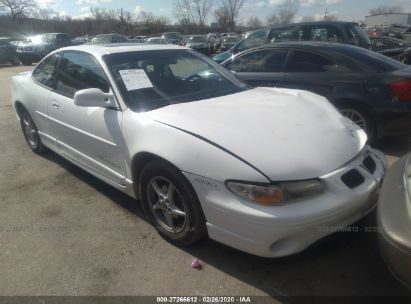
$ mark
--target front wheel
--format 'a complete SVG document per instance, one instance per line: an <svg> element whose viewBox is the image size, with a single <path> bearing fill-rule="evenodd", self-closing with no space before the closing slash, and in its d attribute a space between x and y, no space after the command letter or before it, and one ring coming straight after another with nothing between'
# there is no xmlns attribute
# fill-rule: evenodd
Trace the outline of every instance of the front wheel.
<svg viewBox="0 0 411 304"><path fill-rule="evenodd" d="M28 145L32 151L38 154L39 154L43 153L46 149L42 143L42 142L38 133L38 130L35 124L27 110L23 108L20 112L20 121L23 134Z"/></svg>
<svg viewBox="0 0 411 304"><path fill-rule="evenodd" d="M370 139L374 138L375 136L375 127L371 119L368 114L364 111L351 106L345 106L340 109L341 114L346 117L363 129L367 134Z"/></svg>
<svg viewBox="0 0 411 304"><path fill-rule="evenodd" d="M182 173L167 163L162 161L153 161L146 166L141 173L140 184L140 192L143 205L146 215L162 237L169 241L178 245L189 245L201 239L206 233L205 219L198 198L191 185L183 175Z"/></svg>

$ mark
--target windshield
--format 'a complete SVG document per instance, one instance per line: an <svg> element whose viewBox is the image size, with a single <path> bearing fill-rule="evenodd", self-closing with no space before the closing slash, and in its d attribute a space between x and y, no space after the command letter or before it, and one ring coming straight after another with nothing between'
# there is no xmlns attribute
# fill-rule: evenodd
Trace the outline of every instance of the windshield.
<svg viewBox="0 0 411 304"><path fill-rule="evenodd" d="M100 36L96 36L93 40L93 42L104 43L111 43L112 41L112 35L98 35Z"/></svg>
<svg viewBox="0 0 411 304"><path fill-rule="evenodd" d="M202 43L206 41L206 38L203 36L192 36L194 37L190 37L189 41L191 42L198 43Z"/></svg>
<svg viewBox="0 0 411 304"><path fill-rule="evenodd" d="M134 111L140 112L147 111L173 104L189 102L232 94L248 89L247 85L238 80L229 72L217 64L208 59L189 50L155 50L151 51L139 51L106 55L104 59L127 105Z"/></svg>
<svg viewBox="0 0 411 304"><path fill-rule="evenodd" d="M268 36L269 32L269 29L263 29L255 32L251 34L237 44L237 51L240 51L248 49L262 45L266 43L267 41Z"/></svg>
<svg viewBox="0 0 411 304"><path fill-rule="evenodd" d="M34 44L47 43L49 39L50 40L52 39L52 35L38 35L30 37L26 38L27 42L30 42Z"/></svg>
<svg viewBox="0 0 411 304"><path fill-rule="evenodd" d="M179 33L165 33L162 35L166 38L171 39L179 39L181 38L181 34Z"/></svg>
<svg viewBox="0 0 411 304"><path fill-rule="evenodd" d="M359 25L355 24L352 24L348 25L348 33L352 44L359 46L366 47L371 45L371 41L369 37L365 32Z"/></svg>
<svg viewBox="0 0 411 304"><path fill-rule="evenodd" d="M236 43L237 41L237 39L233 37L228 37L230 38L226 38L222 41L224 42L231 43Z"/></svg>

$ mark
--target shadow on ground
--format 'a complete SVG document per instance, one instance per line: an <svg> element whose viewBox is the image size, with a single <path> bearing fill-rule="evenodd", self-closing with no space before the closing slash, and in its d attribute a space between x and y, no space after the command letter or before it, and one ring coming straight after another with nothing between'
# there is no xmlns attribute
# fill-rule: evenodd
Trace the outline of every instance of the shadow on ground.
<svg viewBox="0 0 411 304"><path fill-rule="evenodd" d="M380 150L386 154L398 157L401 157L410 152L411 152L411 132L410 134L398 137L388 138L382 140L376 140L372 143L371 144L372 147L377 149Z"/></svg>
<svg viewBox="0 0 411 304"><path fill-rule="evenodd" d="M274 259L259 258L228 247L206 238L192 246L183 248L183 250L202 261L204 268L214 267L233 277L257 288L285 303L313 303L324 303L327 298L316 298L320 296L345 296L349 295L364 296L368 295L405 296L411 296L411 292L406 289L393 278L385 266L380 257L375 229L375 212L353 226L357 232L336 233L314 245L303 253L286 258ZM140 218L145 219L144 213L141 207L135 200L100 181L54 153L50 152L43 157L56 163L75 176L109 198L114 202ZM291 298L291 296L314 296L314 298Z"/></svg>

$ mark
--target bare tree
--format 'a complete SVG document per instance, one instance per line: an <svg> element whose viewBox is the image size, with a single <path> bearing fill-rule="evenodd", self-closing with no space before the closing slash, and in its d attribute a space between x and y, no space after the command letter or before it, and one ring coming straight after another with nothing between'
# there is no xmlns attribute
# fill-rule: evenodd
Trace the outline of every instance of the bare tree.
<svg viewBox="0 0 411 304"><path fill-rule="evenodd" d="M298 0L285 0L278 8L278 10L272 14L272 15L267 18L267 23L270 24L286 24L290 23L294 20L295 16L298 11Z"/></svg>
<svg viewBox="0 0 411 304"><path fill-rule="evenodd" d="M144 26L149 27L155 22L156 18L154 14L150 12L143 11L139 14L138 19Z"/></svg>
<svg viewBox="0 0 411 304"><path fill-rule="evenodd" d="M400 6L379 6L379 7L372 9L369 11L370 15L376 15L390 13L400 13L404 12L404 9Z"/></svg>
<svg viewBox="0 0 411 304"><path fill-rule="evenodd" d="M176 18L180 23L180 24L184 24L186 25L195 23L194 21L194 17L192 1L188 0L175 0L173 4L173 13Z"/></svg>
<svg viewBox="0 0 411 304"><path fill-rule="evenodd" d="M262 22L258 17L254 16L255 17L250 17L247 21L247 27L252 30L255 30L261 28L263 26Z"/></svg>
<svg viewBox="0 0 411 304"><path fill-rule="evenodd" d="M0 10L7 11L9 12L14 22L18 18L24 18L30 15L37 6L36 2L33 0L0 0Z"/></svg>
<svg viewBox="0 0 411 304"><path fill-rule="evenodd" d="M243 6L245 2L245 0L222 0L222 11L225 15L225 17L227 20L228 29L231 31L235 31L235 27L237 19Z"/></svg>
<svg viewBox="0 0 411 304"><path fill-rule="evenodd" d="M216 9L214 13L214 17L218 24L220 32L224 32L228 31L228 19L227 15L225 11L221 6L220 8Z"/></svg>
<svg viewBox="0 0 411 304"><path fill-rule="evenodd" d="M206 25L206 22L209 16L211 10L213 6L214 0L175 0L173 4L173 13L181 25L185 25L187 26L194 25L200 28L200 31L203 31Z"/></svg>
<svg viewBox="0 0 411 304"><path fill-rule="evenodd" d="M200 26L200 30L203 31L206 24L206 19L207 21L210 12L213 5L213 0L193 0L193 10L196 23Z"/></svg>

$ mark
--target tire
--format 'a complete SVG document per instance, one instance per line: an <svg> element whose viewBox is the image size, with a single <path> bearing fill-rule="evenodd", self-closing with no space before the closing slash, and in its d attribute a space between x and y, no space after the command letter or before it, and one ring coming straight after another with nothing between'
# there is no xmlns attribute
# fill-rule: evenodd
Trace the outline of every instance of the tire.
<svg viewBox="0 0 411 304"><path fill-rule="evenodd" d="M367 133L368 137L370 140L375 138L376 136L376 128L374 123L370 116L367 112L362 109L349 105L345 105L347 106L341 106L340 109L339 109L342 115L348 118L359 126Z"/></svg>
<svg viewBox="0 0 411 304"><path fill-rule="evenodd" d="M17 56L13 56L12 60L9 62L14 66L20 65L20 61L18 57Z"/></svg>
<svg viewBox="0 0 411 304"><path fill-rule="evenodd" d="M38 154L40 154L44 153L46 149L42 142L40 137L38 133L38 130L33 120L30 115L26 109L22 108L20 111L20 122L23 134L26 141L26 142L32 151Z"/></svg>
<svg viewBox="0 0 411 304"><path fill-rule="evenodd" d="M165 162L155 160L146 165L143 170L140 177L140 195L145 213L147 217L163 238L174 244L184 246L189 245L194 243L206 235L206 231L205 218L200 205L198 198L191 185L183 175L177 169Z"/></svg>
<svg viewBox="0 0 411 304"><path fill-rule="evenodd" d="M27 66L31 66L32 65L32 61L27 59L22 59L21 61L23 65Z"/></svg>

